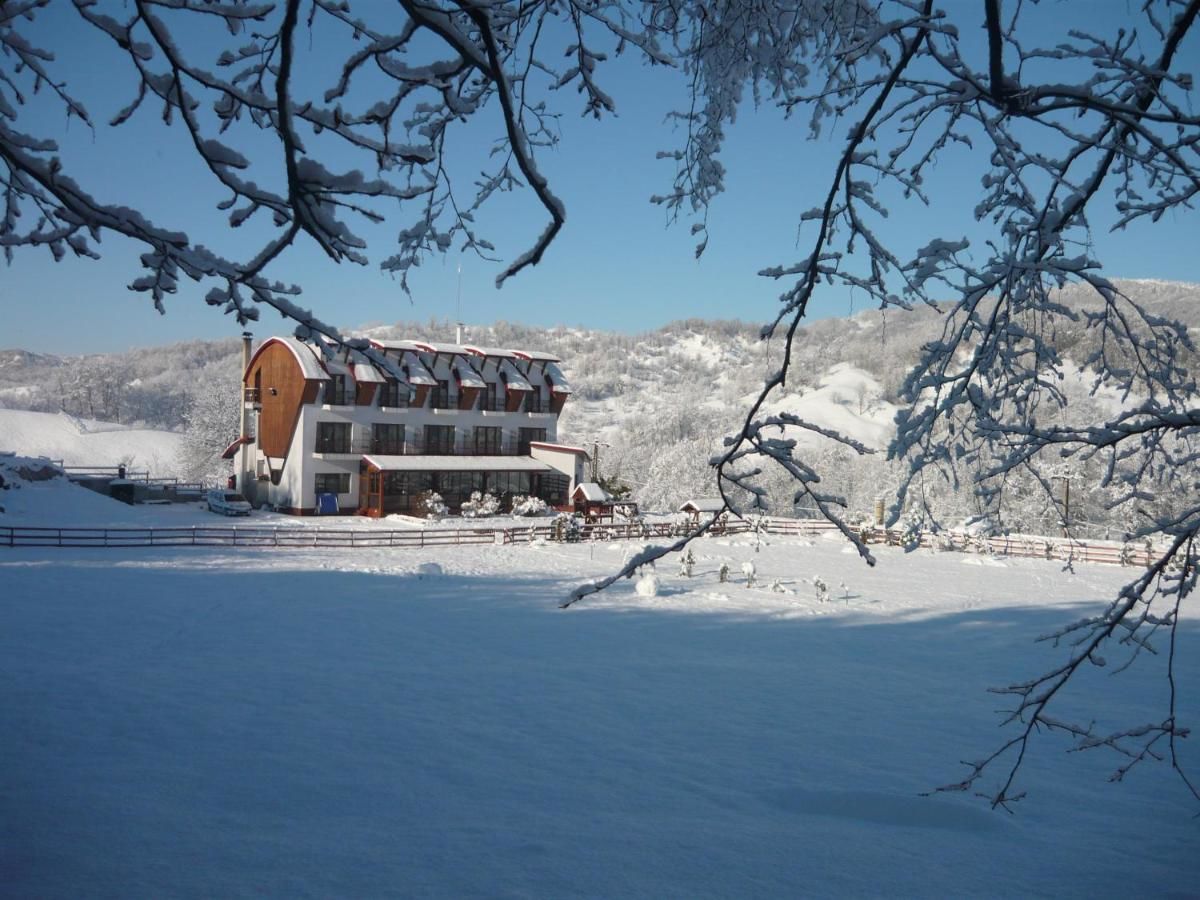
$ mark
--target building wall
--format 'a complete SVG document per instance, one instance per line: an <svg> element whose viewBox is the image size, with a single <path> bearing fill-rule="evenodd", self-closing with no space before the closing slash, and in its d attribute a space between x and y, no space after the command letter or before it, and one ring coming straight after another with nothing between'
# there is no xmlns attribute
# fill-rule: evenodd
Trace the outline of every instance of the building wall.
<svg viewBox="0 0 1200 900"><path fill-rule="evenodd" d="M359 464L375 424L404 424L406 441L423 441L425 425L453 425L456 429L456 447L471 446L475 426L500 426L505 448L517 442L520 428L545 428L547 443L557 441L557 414L550 411L537 413L457 409L458 391L450 365L453 359L444 355L429 367L433 376L450 382L450 409L405 407L383 408L375 405L383 392L377 392L371 406L355 405L356 390L347 390L348 405L326 406L320 382L305 382L289 349L279 344L267 347L247 372L246 386L255 387L254 374L261 369L261 409L256 418L257 443L248 448L246 482L253 481L253 488L246 488L256 502L303 512L312 512L316 505L315 476L320 473L349 473L349 490L338 498L342 511L357 509L359 497ZM323 422L345 422L351 425L351 453L315 453L317 426ZM570 491L582 478L582 458L574 454L541 450L535 456L571 478ZM527 379L539 387L543 408L549 409L550 393L544 377L535 364ZM276 467L283 461L282 473L278 484L256 478L259 471L269 471L267 456ZM473 360L474 366L487 381L499 382L498 366ZM453 470L453 457L446 457L446 469Z"/></svg>
<svg viewBox="0 0 1200 900"><path fill-rule="evenodd" d="M287 454L296 424L298 411L302 404L314 396L317 383L309 387L291 350L281 343L272 343L264 347L252 363L244 378L245 386L251 388L260 387L261 409L258 414L257 441L267 455L280 458Z"/></svg>

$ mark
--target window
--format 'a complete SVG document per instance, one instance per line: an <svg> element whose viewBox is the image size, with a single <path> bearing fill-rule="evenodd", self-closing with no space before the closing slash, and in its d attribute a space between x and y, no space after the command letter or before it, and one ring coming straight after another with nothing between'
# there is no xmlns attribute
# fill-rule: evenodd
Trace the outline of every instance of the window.
<svg viewBox="0 0 1200 900"><path fill-rule="evenodd" d="M432 394L432 408L437 409L451 409L449 397L449 384L447 380L437 379L436 386Z"/></svg>
<svg viewBox="0 0 1200 900"><path fill-rule="evenodd" d="M559 474L542 474L537 479L536 494L550 506L562 506L566 505L567 491L569 480L567 476Z"/></svg>
<svg viewBox="0 0 1200 900"><path fill-rule="evenodd" d="M482 491L484 486L484 472L443 472L436 474L434 487L441 495L448 506L457 507L470 497L471 492Z"/></svg>
<svg viewBox="0 0 1200 900"><path fill-rule="evenodd" d="M486 489L497 496L506 497L516 494L527 495L531 492L531 472L487 472L487 480Z"/></svg>
<svg viewBox="0 0 1200 900"><path fill-rule="evenodd" d="M433 484L432 473L424 472L385 472L383 476L383 492L385 496L409 497L431 489Z"/></svg>
<svg viewBox="0 0 1200 900"><path fill-rule="evenodd" d="M518 453L521 455L529 455L531 450L530 445L531 442L541 442L546 440L547 432L546 428L520 428L518 435Z"/></svg>
<svg viewBox="0 0 1200 900"><path fill-rule="evenodd" d="M478 455L497 455L501 453L502 432L500 427L478 426L474 428L474 453Z"/></svg>
<svg viewBox="0 0 1200 900"><path fill-rule="evenodd" d="M324 395L326 405L348 405L346 378L344 374L335 374L330 376L330 380L326 383Z"/></svg>
<svg viewBox="0 0 1200 900"><path fill-rule="evenodd" d="M387 378L380 393L380 399L379 406L384 407L408 407L408 393L407 386L403 386L396 380Z"/></svg>
<svg viewBox="0 0 1200 900"><path fill-rule="evenodd" d="M483 409L490 411L503 411L502 401L498 399L498 385L494 382L487 382Z"/></svg>
<svg viewBox="0 0 1200 900"><path fill-rule="evenodd" d="M524 407L526 412L535 413L539 413L544 411L540 391L536 386L528 393Z"/></svg>
<svg viewBox="0 0 1200 900"><path fill-rule="evenodd" d="M454 453L455 445L455 431L454 426L429 425L425 427L425 453L439 455L450 455Z"/></svg>
<svg viewBox="0 0 1200 900"><path fill-rule="evenodd" d="M404 437L404 424L374 424L372 432L371 452L386 455L399 455L403 453Z"/></svg>
<svg viewBox="0 0 1200 900"><path fill-rule="evenodd" d="M350 423L342 422L317 422L315 453L350 453L350 444L351 428Z"/></svg>
<svg viewBox="0 0 1200 900"><path fill-rule="evenodd" d="M340 494L350 493L350 473L320 473L315 475L315 491L318 495L327 493Z"/></svg>

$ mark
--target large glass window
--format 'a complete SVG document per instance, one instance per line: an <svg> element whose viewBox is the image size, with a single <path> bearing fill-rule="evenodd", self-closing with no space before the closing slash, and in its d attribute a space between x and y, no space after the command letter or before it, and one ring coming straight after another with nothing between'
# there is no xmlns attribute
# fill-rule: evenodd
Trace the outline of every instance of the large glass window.
<svg viewBox="0 0 1200 900"><path fill-rule="evenodd" d="M485 490L500 497L507 497L513 495L529 495L531 487L531 472L492 472L487 474Z"/></svg>
<svg viewBox="0 0 1200 900"><path fill-rule="evenodd" d="M455 447L455 431L454 426L426 425L424 429L425 439L424 453L428 454L443 455L450 455L454 453Z"/></svg>
<svg viewBox="0 0 1200 900"><path fill-rule="evenodd" d="M486 390L483 409L490 411L503 411L503 400L498 398L498 385L494 382L486 382Z"/></svg>
<svg viewBox="0 0 1200 900"><path fill-rule="evenodd" d="M483 491L484 481L483 472L442 472L436 474L435 483L435 489L442 494L443 498L448 505L457 506L467 499L473 491Z"/></svg>
<svg viewBox="0 0 1200 900"><path fill-rule="evenodd" d="M315 453L350 453L350 446L351 428L350 423L340 422L317 422Z"/></svg>
<svg viewBox="0 0 1200 900"><path fill-rule="evenodd" d="M565 506L567 501L567 489L569 482L567 476L559 474L543 474L537 479L536 494L550 506Z"/></svg>
<svg viewBox="0 0 1200 900"><path fill-rule="evenodd" d="M544 428L520 428L518 434L518 453L521 455L530 455L530 442L544 442L547 437L547 430Z"/></svg>
<svg viewBox="0 0 1200 900"><path fill-rule="evenodd" d="M347 388L347 380L344 374L335 374L330 376L330 380L325 384L325 403L328 405L347 405L349 402Z"/></svg>
<svg viewBox="0 0 1200 900"><path fill-rule="evenodd" d="M405 428L403 424L377 423L372 428L371 452L384 455L398 455L403 453Z"/></svg>
<svg viewBox="0 0 1200 900"><path fill-rule="evenodd" d="M541 393L538 387L535 386L527 395L524 408L526 412L535 413L539 413L545 411L542 401Z"/></svg>
<svg viewBox="0 0 1200 900"><path fill-rule="evenodd" d="M343 494L350 492L350 473L317 473L315 477L315 491L318 495L326 493Z"/></svg>
<svg viewBox="0 0 1200 900"><path fill-rule="evenodd" d="M478 455L497 455L501 453L502 441L502 431L500 427L482 426L475 426L473 434L473 445L474 453Z"/></svg>
<svg viewBox="0 0 1200 900"><path fill-rule="evenodd" d="M387 379L381 388L379 406L384 407L408 407L408 389L406 384L402 386L400 382L394 379Z"/></svg>

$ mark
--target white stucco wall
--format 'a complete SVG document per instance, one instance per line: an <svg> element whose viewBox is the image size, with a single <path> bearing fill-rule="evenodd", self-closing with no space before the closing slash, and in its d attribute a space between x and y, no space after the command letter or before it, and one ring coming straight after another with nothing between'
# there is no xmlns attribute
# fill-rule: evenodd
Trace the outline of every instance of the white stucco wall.
<svg viewBox="0 0 1200 900"><path fill-rule="evenodd" d="M317 425L322 422L345 422L350 424L352 450L367 444L375 424L404 424L406 441L423 441L425 425L454 425L457 446L470 446L475 426L497 426L502 428L502 441L506 450L518 441L520 428L545 428L545 440L552 443L557 440L557 415L550 412L535 413L498 411L366 406L331 406L322 404L320 395L317 404L303 405L279 485L256 480L255 503L311 510L316 506L315 477L318 473L349 473L349 491L338 496L342 510L357 508L359 493L359 465L363 453L321 454L315 453ZM571 478L570 491L582 478L582 458L570 453L539 450L535 456ZM443 356L430 369L435 377L450 382L450 405L457 406L458 395L449 357ZM482 362L473 358L472 364L485 380L498 383L498 398L504 396L497 360ZM538 386L543 408L548 408L550 396L543 374L535 364L529 380ZM250 469L248 478L255 479L258 460L265 459L255 444L246 453ZM353 396L354 390L348 384L348 396ZM381 391L374 397L377 405ZM447 469L453 469L448 457Z"/></svg>

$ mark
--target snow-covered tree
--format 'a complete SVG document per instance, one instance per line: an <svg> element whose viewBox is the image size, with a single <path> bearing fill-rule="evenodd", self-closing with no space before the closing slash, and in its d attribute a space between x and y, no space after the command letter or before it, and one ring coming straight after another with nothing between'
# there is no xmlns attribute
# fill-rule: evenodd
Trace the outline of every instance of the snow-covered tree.
<svg viewBox="0 0 1200 900"><path fill-rule="evenodd" d="M233 470L232 463L221 459L221 453L239 434L241 408L241 384L235 373L212 373L213 377L199 379L193 387L190 403L183 414L184 436L179 453L178 468L182 478L209 483L221 483Z"/></svg>
<svg viewBox="0 0 1200 900"><path fill-rule="evenodd" d="M521 3L461 0L372 4L343 0L83 2L71 9L126 61L135 90L110 124L120 127L148 103L168 126L183 129L194 157L217 189L230 226L244 229L240 254L220 254L210 240L93 193L103 173L68 171L44 128L47 104L93 128L98 124L57 70L53 37L35 27L49 0L11 0L0 5L0 242L8 255L28 247L92 258L104 236L118 234L141 246L144 272L130 284L161 306L183 277L208 284L207 302L247 321L269 306L298 321L300 334L340 339L335 330L295 302L300 287L278 281L272 270L284 250L302 241L338 262L366 263L368 250L352 223L391 217L400 241L380 265L401 277L431 254L459 248L487 256L492 246L475 225L477 209L504 191L524 185L544 210L545 228L497 275L498 284L541 260L566 222L566 206L542 173L537 156L559 142L554 98L573 95L584 113L603 118L620 100L603 89L607 62L617 50L681 70L690 95L681 98L673 184L656 199L673 216L690 216L701 254L708 243L707 215L726 182L721 155L727 130L745 101L773 104L842 150L827 174L802 172L813 206L800 214L799 257L761 270L784 285L779 311L762 336L783 339L783 359L716 460L723 493L766 505L761 469L778 468L794 481L795 502L835 521L869 564L874 559L845 518L846 499L828 490L794 433L814 430L863 456L872 448L770 405L769 399L807 376L792 366L792 342L811 301L832 284L886 307L935 307L945 324L901 386L904 408L888 455L905 467L891 521L924 502L930 473L974 492L992 513L1018 471L1052 494L1049 463L1097 461L1115 503L1138 507L1155 493L1181 498L1173 511L1150 510L1136 536L1162 536L1166 553L1100 615L1072 626L1070 664L1011 688L1017 737L962 782L968 788L997 760L1014 761L992 801L1007 805L1027 741L1041 730L1069 732L1084 746L1115 746L1141 760L1163 749L1173 762L1182 727L1173 714L1106 739L1047 712L1075 672L1116 637L1139 649L1154 631L1172 637L1181 601L1195 588L1200 532L1200 416L1183 353L1190 345L1186 326L1150 315L1102 274L1089 230L1103 208L1117 227L1166 222L1200 196L1200 114L1194 112L1197 0L1148 0L1103 34L1079 4L1049 22L1036 4L996 0L938 6L934 0L795 0L758 4L689 0L533 0ZM968 239L953 215L938 215L948 229L910 249L888 244L874 228L891 206L939 202L938 160L961 149L977 170L969 218L984 239ZM1100 336L1086 364L1097 388L1132 400L1086 421L1060 424L1062 349L1073 325ZM456 140L489 146L489 169L455 179ZM1053 290L1074 282L1088 287L1086 301L1064 306ZM318 58L337 72L327 82L297 75Z"/></svg>

